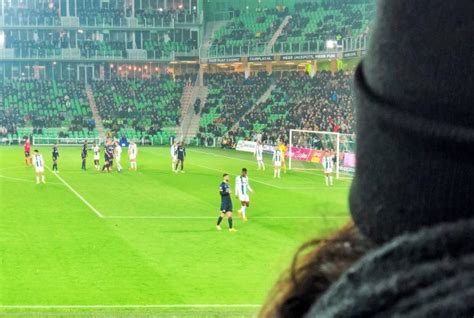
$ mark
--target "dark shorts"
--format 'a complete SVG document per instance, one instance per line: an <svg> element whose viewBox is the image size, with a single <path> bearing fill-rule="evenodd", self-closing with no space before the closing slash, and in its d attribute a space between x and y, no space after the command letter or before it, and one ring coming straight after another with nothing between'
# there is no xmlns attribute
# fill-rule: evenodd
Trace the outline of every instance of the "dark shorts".
<svg viewBox="0 0 474 318"><path fill-rule="evenodd" d="M233 208L232 203L231 201L223 201L225 202L221 202L221 204L220 211L223 212L232 212Z"/></svg>
<svg viewBox="0 0 474 318"><path fill-rule="evenodd" d="M30 152L28 151L23 152L25 153L25 158L28 158L30 156Z"/></svg>

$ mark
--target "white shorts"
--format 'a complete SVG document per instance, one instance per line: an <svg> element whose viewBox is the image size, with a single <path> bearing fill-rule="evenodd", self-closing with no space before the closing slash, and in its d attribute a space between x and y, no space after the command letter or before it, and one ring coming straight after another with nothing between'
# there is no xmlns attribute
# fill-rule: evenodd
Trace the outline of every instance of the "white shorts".
<svg viewBox="0 0 474 318"><path fill-rule="evenodd" d="M94 156L94 160L100 160L100 156Z"/></svg>
<svg viewBox="0 0 474 318"><path fill-rule="evenodd" d="M37 173L44 173L44 167L35 167L36 174Z"/></svg>
<svg viewBox="0 0 474 318"><path fill-rule="evenodd" d="M263 161L263 157L256 157L256 160L259 161Z"/></svg>
<svg viewBox="0 0 474 318"><path fill-rule="evenodd" d="M172 161L174 162L178 161L178 157L176 156L172 156Z"/></svg>
<svg viewBox="0 0 474 318"><path fill-rule="evenodd" d="M280 168L282 165L282 163L280 162L274 162L274 167L276 168Z"/></svg>
<svg viewBox="0 0 474 318"><path fill-rule="evenodd" d="M121 158L122 157L118 156L116 158L115 156L115 161L118 162L120 162Z"/></svg>
<svg viewBox="0 0 474 318"><path fill-rule="evenodd" d="M248 194L244 195L245 194L240 194L239 196L239 200L242 202L248 202L250 201L249 196Z"/></svg>
<svg viewBox="0 0 474 318"><path fill-rule="evenodd" d="M136 155L130 155L129 157L130 161L132 161L136 160Z"/></svg>
<svg viewBox="0 0 474 318"><path fill-rule="evenodd" d="M332 168L328 168L324 170L324 173L329 174L333 172L333 169Z"/></svg>

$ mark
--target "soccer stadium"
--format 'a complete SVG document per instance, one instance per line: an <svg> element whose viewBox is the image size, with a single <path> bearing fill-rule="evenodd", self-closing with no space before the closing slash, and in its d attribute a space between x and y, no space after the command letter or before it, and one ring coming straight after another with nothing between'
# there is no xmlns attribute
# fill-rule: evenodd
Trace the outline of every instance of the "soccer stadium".
<svg viewBox="0 0 474 318"><path fill-rule="evenodd" d="M383 250L383 244L400 235L407 243L424 241L407 237L421 226L441 223L421 220L426 206L452 211L445 221L458 221L463 214L454 210L462 200L472 201L467 194L451 206L456 192L438 190L429 180L436 168L449 166L422 157L438 154L427 146L453 139L448 149L469 149L468 139L455 137L472 129L472 113L416 110L395 106L401 99L405 105L422 105L443 88L428 90L425 84L411 87L404 69L417 70L413 83L429 82L431 72L447 72L442 59L464 30L470 30L467 15L473 5L463 1L446 9L444 20L460 15L452 38L439 41L439 55L430 55L437 42L424 27L412 39L420 54L403 54L411 45L398 31L420 23L413 12L437 21L436 6L427 3L411 8L406 0L400 2L365 0L1 0L0 15L0 317L303 317L312 307L312 317L472 317L472 285L451 294L466 301L442 302L424 279L414 279L425 267L378 265L368 280L357 277L357 271L380 245L379 262L399 253ZM399 300L397 313L381 299L397 299L394 290L434 306L420 307ZM349 285L338 295L354 295L348 300L339 298L337 310L330 306L335 291ZM458 267L470 276L457 282L472 282L472 249L470 262ZM474 169L452 168L462 181L468 180ZM467 68L472 56L447 62ZM377 274L380 269L399 269L400 275ZM418 215L406 222L408 229L397 225L405 215ZM463 114L465 125L455 126L454 114ZM363 264L345 276L344 271L361 259ZM407 158L411 154L420 160L410 170ZM390 44L388 63L378 55ZM382 89L386 75L400 76ZM460 165L471 158L455 150ZM431 246L441 246L434 235L427 236ZM446 185L460 185L446 173ZM440 58L439 66L423 68L429 59L435 65ZM423 188L435 197L432 201L421 192ZM353 286L362 281L372 281L373 285ZM412 308L428 308L439 311L416 311ZM432 125L440 129L430 135ZM443 260L458 258L438 255ZM398 99L400 90L406 98Z"/></svg>

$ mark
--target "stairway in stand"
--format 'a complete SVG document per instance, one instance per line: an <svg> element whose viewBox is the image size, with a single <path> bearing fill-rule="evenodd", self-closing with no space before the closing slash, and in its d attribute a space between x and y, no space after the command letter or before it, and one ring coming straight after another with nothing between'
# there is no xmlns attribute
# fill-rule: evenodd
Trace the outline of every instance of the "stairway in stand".
<svg viewBox="0 0 474 318"><path fill-rule="evenodd" d="M86 93L90 107L92 112L93 118L95 121L96 128L99 134L99 137L103 140L105 140L106 135L102 120L98 111L93 92L91 87L88 83L86 86Z"/></svg>
<svg viewBox="0 0 474 318"><path fill-rule="evenodd" d="M195 137L199 130L200 117L200 113L196 114L194 110L194 104L198 97L201 101L201 109L205 103L207 99L208 93L208 89L206 86L202 86L194 85L185 88L181 102L182 112L182 118L181 125L179 129L179 139L183 140L188 143L191 139Z"/></svg>
<svg viewBox="0 0 474 318"><path fill-rule="evenodd" d="M267 90L263 93L255 103L246 113L241 116L229 130L229 131L233 131L237 128L238 128L240 121L241 120L255 109L260 104L266 101L267 101L268 98L270 98L272 92L276 87L276 85L275 84L271 84Z"/></svg>
<svg viewBox="0 0 474 318"><path fill-rule="evenodd" d="M273 35L271 39L268 43L265 49L265 54L271 54L272 52L273 47L280 36L283 30L288 24L289 22L292 18L292 16L286 16L278 28Z"/></svg>

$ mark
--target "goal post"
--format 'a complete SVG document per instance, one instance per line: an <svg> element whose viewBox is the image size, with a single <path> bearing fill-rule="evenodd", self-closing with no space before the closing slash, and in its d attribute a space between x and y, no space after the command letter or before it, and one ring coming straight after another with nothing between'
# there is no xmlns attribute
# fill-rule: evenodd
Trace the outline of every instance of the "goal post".
<svg viewBox="0 0 474 318"><path fill-rule="evenodd" d="M310 170L323 171L322 160L326 150L330 151L334 156L334 164L337 179L341 178L342 174L350 176L355 172L355 136L351 135L332 132L314 131L293 129L289 131L289 146L287 155L288 159L288 166L290 170Z"/></svg>
<svg viewBox="0 0 474 318"><path fill-rule="evenodd" d="M102 139L97 137L81 138L58 137L49 137L37 136L33 136L32 144L35 146L51 146L55 144L62 146L75 146L82 145L86 140L90 144L96 143L99 144L103 141Z"/></svg>

